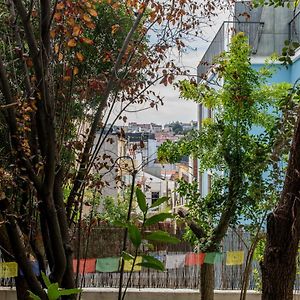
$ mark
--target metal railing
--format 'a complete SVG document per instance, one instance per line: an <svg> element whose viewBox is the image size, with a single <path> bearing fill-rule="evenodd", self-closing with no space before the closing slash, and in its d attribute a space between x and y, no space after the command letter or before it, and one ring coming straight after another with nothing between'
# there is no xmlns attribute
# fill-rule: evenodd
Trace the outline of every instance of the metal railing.
<svg viewBox="0 0 300 300"><path fill-rule="evenodd" d="M289 23L289 40L292 41L296 42L300 42L300 10L293 18Z"/></svg>
<svg viewBox="0 0 300 300"><path fill-rule="evenodd" d="M262 31L264 24L263 22L245 22L225 21L220 28L215 36L201 60L198 66L198 78L205 78L208 72L211 68L213 64L214 58L222 52L227 50L229 44L231 40L232 36L240 32L244 32L248 38L249 44L252 49L252 53L254 54L256 53L260 37L261 37Z"/></svg>

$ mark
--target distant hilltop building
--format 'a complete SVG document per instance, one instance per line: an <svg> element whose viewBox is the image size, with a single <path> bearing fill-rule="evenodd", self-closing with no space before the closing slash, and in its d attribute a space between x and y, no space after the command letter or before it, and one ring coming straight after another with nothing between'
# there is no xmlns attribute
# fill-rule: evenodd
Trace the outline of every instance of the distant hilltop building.
<svg viewBox="0 0 300 300"><path fill-rule="evenodd" d="M175 121L177 122L173 122L163 125L158 124L154 123L145 123L129 122L127 126L123 126L125 132L131 132L140 133L145 132L150 133L171 132L182 134L184 132L197 128L197 121L183 122Z"/></svg>
<svg viewBox="0 0 300 300"><path fill-rule="evenodd" d="M152 123L145 123L129 122L127 128L128 132L147 132L154 133L162 131L163 127L163 126L158 124Z"/></svg>

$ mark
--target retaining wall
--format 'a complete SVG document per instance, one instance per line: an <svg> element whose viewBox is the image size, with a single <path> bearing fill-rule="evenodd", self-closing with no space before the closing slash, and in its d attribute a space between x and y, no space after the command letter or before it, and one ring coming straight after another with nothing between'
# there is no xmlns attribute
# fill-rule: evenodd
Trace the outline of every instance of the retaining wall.
<svg viewBox="0 0 300 300"><path fill-rule="evenodd" d="M129 289L126 296L126 300L193 300L200 300L200 296L199 292L195 290L183 289L140 289ZM82 296L82 300L117 300L118 291L117 289L107 288L85 288ZM215 290L215 300L239 300L240 295L240 291L236 290ZM14 288L0 288L0 300L16 300L16 292ZM247 300L260 300L261 295L257 292L253 291L248 291ZM300 294L295 294L294 300L300 300Z"/></svg>

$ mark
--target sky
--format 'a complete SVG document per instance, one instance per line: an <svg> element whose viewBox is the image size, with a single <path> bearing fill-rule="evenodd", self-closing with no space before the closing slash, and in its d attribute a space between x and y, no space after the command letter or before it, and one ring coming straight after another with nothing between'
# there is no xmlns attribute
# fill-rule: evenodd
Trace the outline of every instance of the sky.
<svg viewBox="0 0 300 300"><path fill-rule="evenodd" d="M189 122L192 120L197 120L197 107L196 103L179 98L179 92L171 86L157 85L152 89L158 94L163 97L164 106L159 106L158 111L154 108L150 108L143 111L133 112L127 113L128 122L149 123L166 124L174 121ZM197 66L209 45L222 23L227 18L228 12L219 14L217 18L213 19L212 27L208 28L204 34L205 40L198 38L193 41L189 44L189 50L178 57L173 57L177 60L177 64L190 70L190 74L196 74ZM135 107L131 107L131 110L135 111ZM127 125L125 124L119 124L120 125Z"/></svg>

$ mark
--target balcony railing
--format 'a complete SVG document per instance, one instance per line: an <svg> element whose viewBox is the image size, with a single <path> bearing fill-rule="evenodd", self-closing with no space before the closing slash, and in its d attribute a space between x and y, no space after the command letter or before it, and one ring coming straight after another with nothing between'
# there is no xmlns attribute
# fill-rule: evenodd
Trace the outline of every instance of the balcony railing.
<svg viewBox="0 0 300 300"><path fill-rule="evenodd" d="M240 32L244 32L248 38L249 44L252 49L252 53L255 54L257 50L259 40L261 36L264 23L262 22L237 22L225 21L220 28L215 36L201 60L198 66L198 78L204 78L212 67L214 58L222 52L227 50L229 44L232 36Z"/></svg>
<svg viewBox="0 0 300 300"><path fill-rule="evenodd" d="M292 41L296 42L300 42L300 10L293 18L289 23L289 40Z"/></svg>

